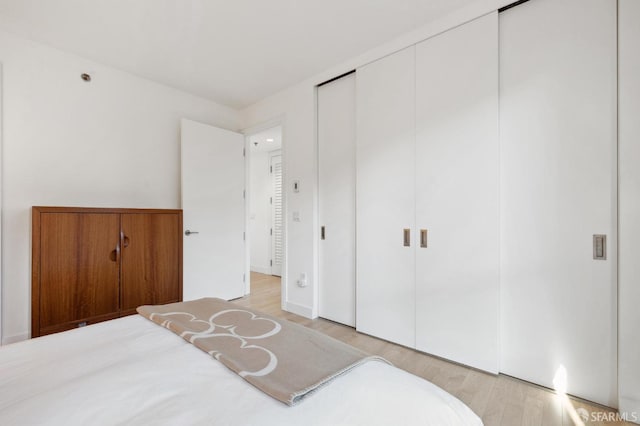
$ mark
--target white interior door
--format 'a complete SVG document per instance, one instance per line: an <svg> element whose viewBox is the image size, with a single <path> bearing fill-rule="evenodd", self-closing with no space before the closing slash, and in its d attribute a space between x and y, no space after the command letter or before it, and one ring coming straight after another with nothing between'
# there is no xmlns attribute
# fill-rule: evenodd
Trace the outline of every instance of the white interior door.
<svg viewBox="0 0 640 426"><path fill-rule="evenodd" d="M184 119L181 123L182 206L185 231L184 242L184 300L191 300L204 297L217 297L229 300L244 296L245 249L244 244L244 199L245 163L243 154L244 138L241 134Z"/></svg>
<svg viewBox="0 0 640 426"><path fill-rule="evenodd" d="M498 129L498 16L495 12L417 44L416 49L416 226L424 235L424 244L416 244L416 349L494 373L498 373L499 253L499 152Z"/></svg>
<svg viewBox="0 0 640 426"><path fill-rule="evenodd" d="M270 169L272 184L271 213L271 219L272 223L271 230L271 274L277 276L282 276L282 265L284 252L283 227L283 190L282 185L283 181L282 158L280 151L270 156Z"/></svg>
<svg viewBox="0 0 640 426"><path fill-rule="evenodd" d="M355 231L355 93L355 73L318 87L319 218L320 230L319 263L319 316L350 326L355 326Z"/></svg>
<svg viewBox="0 0 640 426"><path fill-rule="evenodd" d="M356 328L360 331L410 347L415 346L415 235L413 231L415 222L414 152L415 146L415 47L412 46L358 69L356 83L356 112L357 146L356 172L357 188L356 201L357 287Z"/></svg>
<svg viewBox="0 0 640 426"><path fill-rule="evenodd" d="M617 345L616 236L616 2L605 0L535 0L510 9L500 15L501 232L501 371L526 380L552 387L552 380L561 365L566 367L569 393L610 406L617 405L616 372ZM606 234L606 260L594 260L593 234Z"/></svg>

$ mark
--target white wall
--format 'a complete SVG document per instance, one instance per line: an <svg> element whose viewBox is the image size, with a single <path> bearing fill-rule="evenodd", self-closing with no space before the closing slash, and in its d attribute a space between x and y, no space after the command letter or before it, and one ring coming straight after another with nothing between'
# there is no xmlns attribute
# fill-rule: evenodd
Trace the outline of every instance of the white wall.
<svg viewBox="0 0 640 426"><path fill-rule="evenodd" d="M2 341L6 343L27 338L30 326L30 207L34 205L175 208L180 207L180 170L179 121L182 117L234 130L239 127L239 114L234 110L194 96L22 39L0 32L0 60L3 69L2 208ZM94 80L88 84L79 78L82 72L89 72Z"/></svg>
<svg viewBox="0 0 640 426"><path fill-rule="evenodd" d="M271 274L271 268L270 264L271 256L271 239L270 235L271 223L271 207L269 200L272 194L271 176L269 172L270 162L270 154L266 152L255 151L251 150L250 165L250 189L249 204L250 212L249 216L250 250L250 265L251 271L267 274Z"/></svg>
<svg viewBox="0 0 640 426"><path fill-rule="evenodd" d="M278 118L282 118L283 130L284 187L286 203L286 273L286 295L285 308L293 312L310 317L317 317L317 249L318 245L317 224L317 164L315 85L375 60L490 12L512 2L512 0L485 0L481 2L476 2L445 17L417 29L353 59L347 61L313 77L269 97L241 111L243 128L250 128ZM301 273L307 273L308 287L301 288L296 283ZM299 179L301 186L300 193L292 193L292 182ZM295 211L300 213L300 222L294 222L292 216Z"/></svg>
<svg viewBox="0 0 640 426"><path fill-rule="evenodd" d="M639 334L640 320L640 247L638 243L640 239L640 122L637 118L640 114L640 25L640 2L636 0L620 0L619 5L619 202L619 374L619 402L620 412L636 413L635 421L640 423L640 341Z"/></svg>

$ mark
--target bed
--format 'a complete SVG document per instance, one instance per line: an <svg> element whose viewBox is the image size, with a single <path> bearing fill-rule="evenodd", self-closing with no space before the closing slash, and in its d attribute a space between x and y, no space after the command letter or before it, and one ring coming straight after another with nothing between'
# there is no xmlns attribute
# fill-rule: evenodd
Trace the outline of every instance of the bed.
<svg viewBox="0 0 640 426"><path fill-rule="evenodd" d="M451 395L427 381L380 361L367 361L341 375L296 405L288 406L262 392L212 357L173 332L140 315L126 317L6 346L0 348L0 425L132 425L387 425L391 424L416 425L482 425L481 421L468 407Z"/></svg>

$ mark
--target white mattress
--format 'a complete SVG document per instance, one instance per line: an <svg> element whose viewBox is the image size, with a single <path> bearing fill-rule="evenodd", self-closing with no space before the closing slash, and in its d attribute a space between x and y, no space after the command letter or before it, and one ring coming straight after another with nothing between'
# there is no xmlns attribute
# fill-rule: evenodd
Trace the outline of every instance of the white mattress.
<svg viewBox="0 0 640 426"><path fill-rule="evenodd" d="M338 378L294 407L287 406L262 393L224 366L171 332L139 316L135 315L66 332L18 343L0 348L0 425L34 425L39 424L62 425L288 425L482 425L480 419L460 401L434 385L418 377L380 362L369 362Z"/></svg>

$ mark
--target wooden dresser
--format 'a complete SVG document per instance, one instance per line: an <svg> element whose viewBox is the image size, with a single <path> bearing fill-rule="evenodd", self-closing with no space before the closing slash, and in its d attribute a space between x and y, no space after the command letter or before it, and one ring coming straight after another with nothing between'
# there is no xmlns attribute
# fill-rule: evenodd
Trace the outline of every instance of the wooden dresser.
<svg viewBox="0 0 640 426"><path fill-rule="evenodd" d="M146 209L51 207L32 207L32 337L37 337L135 313L136 307L145 304L161 304L182 301L182 210Z"/></svg>

